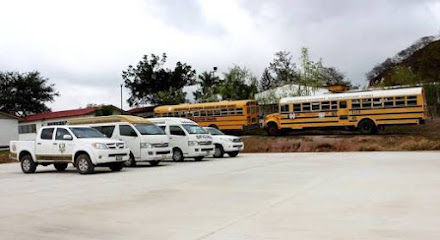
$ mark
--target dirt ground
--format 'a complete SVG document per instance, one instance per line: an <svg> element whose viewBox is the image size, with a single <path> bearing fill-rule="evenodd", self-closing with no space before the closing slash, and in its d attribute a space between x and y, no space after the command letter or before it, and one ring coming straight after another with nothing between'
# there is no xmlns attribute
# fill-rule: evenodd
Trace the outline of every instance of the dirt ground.
<svg viewBox="0 0 440 240"><path fill-rule="evenodd" d="M9 151L0 151L0 163L1 163L14 162L9 159Z"/></svg>
<svg viewBox="0 0 440 240"><path fill-rule="evenodd" d="M425 125L402 126L391 126L386 128L375 135L361 135L356 132L337 130L310 130L290 133L286 136L268 137L270 136L243 136L245 147L244 152L252 153L253 152L321 152L354 151L405 151L428 150L440 150L440 118L433 118L428 120Z"/></svg>

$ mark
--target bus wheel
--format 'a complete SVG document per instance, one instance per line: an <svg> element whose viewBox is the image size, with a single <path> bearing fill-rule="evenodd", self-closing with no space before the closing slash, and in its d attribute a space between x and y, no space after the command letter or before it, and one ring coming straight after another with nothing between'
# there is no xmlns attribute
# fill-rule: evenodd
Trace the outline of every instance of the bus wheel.
<svg viewBox="0 0 440 240"><path fill-rule="evenodd" d="M267 128L267 132L269 136L274 136L278 135L279 131L279 130L276 124L272 122L268 124Z"/></svg>
<svg viewBox="0 0 440 240"><path fill-rule="evenodd" d="M358 129L361 134L373 134L377 132L377 127L373 121L369 119L365 119L361 121L358 126Z"/></svg>
<svg viewBox="0 0 440 240"><path fill-rule="evenodd" d="M175 148L173 149L173 153L172 157L173 161L180 162L184 160L183 154L181 150L179 148Z"/></svg>

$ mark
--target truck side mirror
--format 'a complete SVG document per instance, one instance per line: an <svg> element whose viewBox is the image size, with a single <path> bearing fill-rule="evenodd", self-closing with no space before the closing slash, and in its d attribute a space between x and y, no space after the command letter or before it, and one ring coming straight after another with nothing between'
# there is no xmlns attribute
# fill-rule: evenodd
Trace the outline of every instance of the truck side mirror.
<svg viewBox="0 0 440 240"><path fill-rule="evenodd" d="M71 140L74 138L70 135L63 135L63 140Z"/></svg>

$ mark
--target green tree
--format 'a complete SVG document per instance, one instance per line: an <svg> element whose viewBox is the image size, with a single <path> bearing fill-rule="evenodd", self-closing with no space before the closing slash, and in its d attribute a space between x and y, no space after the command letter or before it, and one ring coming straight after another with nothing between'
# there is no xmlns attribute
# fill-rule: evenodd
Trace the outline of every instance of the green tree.
<svg viewBox="0 0 440 240"><path fill-rule="evenodd" d="M11 72L0 72L0 111L6 112L17 116L22 117L33 114L50 111L50 108L46 104L54 101L54 97L59 96L59 94L55 89L53 84L48 84L48 79L41 76L39 72L36 71L25 73Z"/></svg>
<svg viewBox="0 0 440 240"><path fill-rule="evenodd" d="M219 82L220 84L220 79L219 77L215 75L217 68L215 67L214 66L213 71L209 72L206 71L199 75L197 80L196 83L200 85L200 89L194 92L193 93L197 102L207 102L219 100L217 99L218 87Z"/></svg>
<svg viewBox="0 0 440 240"><path fill-rule="evenodd" d="M259 88L261 92L262 91L268 90L288 84L298 83L300 79L297 71L296 64L292 61L292 57L290 52L284 51L280 51L275 53L275 57L271 63L269 63L269 67L265 69L260 80Z"/></svg>
<svg viewBox="0 0 440 240"><path fill-rule="evenodd" d="M413 72L411 68L404 66L398 65L394 67L393 67L388 75L384 76L384 78L380 85L383 86L406 85L414 85L420 83L420 79L417 74Z"/></svg>
<svg viewBox="0 0 440 240"><path fill-rule="evenodd" d="M253 98L255 94L258 90L258 84L257 79L248 69L244 67L235 66L232 68L230 68L228 72L224 73L224 78L219 87L219 93L222 97L223 100L238 100L249 99Z"/></svg>
<svg viewBox="0 0 440 240"><path fill-rule="evenodd" d="M152 103L153 104L178 104L186 101L186 95L183 91L183 87L194 84L195 82L196 71L189 65L185 63L177 62L173 70L165 68L164 65L167 59L167 55L163 52L162 57L152 54L149 58L146 54L143 57L135 67L130 65L127 70L122 72L122 78L124 79L125 87L129 89L130 95L128 102L130 106Z"/></svg>
<svg viewBox="0 0 440 240"><path fill-rule="evenodd" d="M301 64L300 81L298 89L298 95L310 95L316 91L320 87L324 86L324 81L322 59L317 62L312 61L309 56L309 52L307 48L303 47L301 50Z"/></svg>

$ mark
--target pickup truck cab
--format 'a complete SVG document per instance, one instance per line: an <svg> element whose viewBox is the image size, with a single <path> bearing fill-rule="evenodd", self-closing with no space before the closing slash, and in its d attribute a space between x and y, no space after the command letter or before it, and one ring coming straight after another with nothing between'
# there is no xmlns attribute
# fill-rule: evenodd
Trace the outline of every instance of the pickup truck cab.
<svg viewBox="0 0 440 240"><path fill-rule="evenodd" d="M31 173L35 172L38 165L47 166L53 164L58 171L64 171L67 167L71 162L77 169L80 174L84 174L93 173L96 166L101 166L108 167L113 171L120 171L123 167L123 162L129 159L129 150L122 141L109 139L104 135L95 129L85 126L50 126L40 128L35 141L10 141L11 154L11 158L20 161L23 173Z"/></svg>
<svg viewBox="0 0 440 240"><path fill-rule="evenodd" d="M217 129L212 127L204 127L205 130L212 136L213 142L215 147L213 155L216 158L222 158L225 153L226 153L231 157L236 157L240 151L244 150L244 144L241 138L239 137L229 135L225 135L224 133Z"/></svg>
<svg viewBox="0 0 440 240"><path fill-rule="evenodd" d="M162 160L171 159L171 150L169 147L169 141L168 137L162 129L152 123L148 120L141 117L125 115L111 115L109 116L102 116L82 118L70 120L66 123L69 125L85 125L93 128L99 131L108 137L113 139L117 139L125 142L126 146L130 149L130 156L128 161L124 162L125 166L129 167L133 167L139 162L149 162L150 165L155 166L159 164Z"/></svg>

